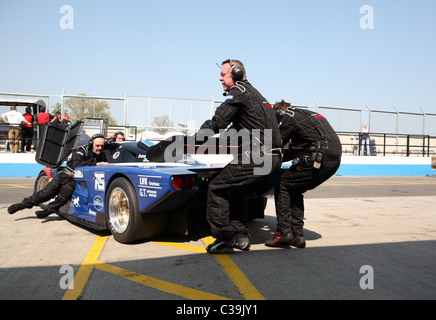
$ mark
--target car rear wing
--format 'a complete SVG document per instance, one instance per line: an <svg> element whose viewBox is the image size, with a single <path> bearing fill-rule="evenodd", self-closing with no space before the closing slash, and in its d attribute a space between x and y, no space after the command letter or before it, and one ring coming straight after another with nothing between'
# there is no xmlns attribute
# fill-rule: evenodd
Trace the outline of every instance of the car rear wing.
<svg viewBox="0 0 436 320"><path fill-rule="evenodd" d="M184 155L196 155L200 154L205 155L227 155L231 154L237 156L240 152L240 148L236 145L231 145L228 139L215 137L206 137L201 139L195 136L189 136L177 135L166 139L150 147L146 155L147 159L151 162L174 162L180 160L182 160Z"/></svg>

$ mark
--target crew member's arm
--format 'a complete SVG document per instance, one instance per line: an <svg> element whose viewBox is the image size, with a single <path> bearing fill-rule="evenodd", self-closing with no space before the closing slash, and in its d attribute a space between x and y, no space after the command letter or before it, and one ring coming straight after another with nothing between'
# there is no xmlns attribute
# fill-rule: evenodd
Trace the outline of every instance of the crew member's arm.
<svg viewBox="0 0 436 320"><path fill-rule="evenodd" d="M218 133L220 129L224 129L231 123L234 116L244 104L240 102L243 99L242 94L239 89L231 89L227 97L226 101L219 106L216 110L214 115L211 120L207 120L199 129L211 129L213 132Z"/></svg>
<svg viewBox="0 0 436 320"><path fill-rule="evenodd" d="M88 147L78 147L80 148L76 149L71 158L72 162L73 169L79 166L91 166L96 165L96 158L87 156L87 152L89 153L93 151L84 149Z"/></svg>
<svg viewBox="0 0 436 320"><path fill-rule="evenodd" d="M101 153L98 156L96 160L96 165L99 166L108 166L109 164L109 162L107 160L106 154L103 149ZM106 145L105 146L106 148Z"/></svg>
<svg viewBox="0 0 436 320"><path fill-rule="evenodd" d="M296 128L295 120L294 118L289 116L285 114L282 118L281 121L279 128L283 147L287 145L288 145L285 152L284 151L286 160L284 158L284 161L288 161L294 159L298 153L298 151L293 148L291 140L294 135L295 137L297 126Z"/></svg>

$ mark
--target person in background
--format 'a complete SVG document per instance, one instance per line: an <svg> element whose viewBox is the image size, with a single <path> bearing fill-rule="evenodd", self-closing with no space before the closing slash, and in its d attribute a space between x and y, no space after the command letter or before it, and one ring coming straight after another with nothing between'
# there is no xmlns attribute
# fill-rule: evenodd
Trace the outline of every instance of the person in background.
<svg viewBox="0 0 436 320"><path fill-rule="evenodd" d="M362 125L360 137L360 142L361 146L360 155L363 156L365 155L365 148L366 150L366 155L369 156L370 154L370 139L369 130L366 124Z"/></svg>
<svg viewBox="0 0 436 320"><path fill-rule="evenodd" d="M125 141L125 137L123 132L121 131L116 131L111 137L107 138L105 144L105 148L106 158L111 160L113 156L120 144L118 144Z"/></svg>
<svg viewBox="0 0 436 320"><path fill-rule="evenodd" d="M54 114L54 115L50 121L51 122L56 124L60 124L61 122L61 113L60 111L56 111Z"/></svg>
<svg viewBox="0 0 436 320"><path fill-rule="evenodd" d="M62 119L61 124L62 125L67 127L71 125L72 123L72 122L67 114L65 114Z"/></svg>
<svg viewBox="0 0 436 320"><path fill-rule="evenodd" d="M33 127L31 124L27 124L24 120L22 123L22 137L21 152L30 152L31 150L32 141L33 137ZM35 122L34 121L34 117L31 112L33 112L32 111L31 107L26 107L26 112L27 113L23 114L24 119L31 123Z"/></svg>
<svg viewBox="0 0 436 320"><path fill-rule="evenodd" d="M124 142L125 140L125 136L123 132L122 131L118 131L110 138L110 142Z"/></svg>
<svg viewBox="0 0 436 320"><path fill-rule="evenodd" d="M39 112L36 117L37 119L38 125L41 126L46 122L50 121L50 116L47 112L46 114L46 107L44 106L40 106Z"/></svg>
<svg viewBox="0 0 436 320"><path fill-rule="evenodd" d="M21 125L23 121L26 124L31 126L32 124L24 118L22 114L17 111L15 105L12 105L9 112L2 114L1 117L4 122L9 124L9 129L8 136L10 149L12 153L18 153L20 139L21 137Z"/></svg>
<svg viewBox="0 0 436 320"><path fill-rule="evenodd" d="M45 106L41 106L39 110L39 112L36 116L36 120L38 124L38 138L40 138L42 134L42 130L44 123L49 122L50 120L50 116L47 112L46 114L46 108Z"/></svg>

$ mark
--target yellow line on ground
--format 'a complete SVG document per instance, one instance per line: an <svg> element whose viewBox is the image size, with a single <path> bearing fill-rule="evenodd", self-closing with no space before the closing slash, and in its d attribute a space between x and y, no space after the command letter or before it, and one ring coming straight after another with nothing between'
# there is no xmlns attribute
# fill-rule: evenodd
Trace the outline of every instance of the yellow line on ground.
<svg viewBox="0 0 436 320"><path fill-rule="evenodd" d="M231 259L227 254L213 254L213 256L219 264L222 269L227 275L230 280L234 286L243 298L247 300L265 300L265 299L244 274ZM202 239L206 246L212 243L215 240L211 237L206 237Z"/></svg>
<svg viewBox="0 0 436 320"><path fill-rule="evenodd" d="M206 253L206 249L205 248L189 245L184 244L167 242L162 242L152 241L149 243L151 243L168 246L180 249L196 252L201 253Z"/></svg>
<svg viewBox="0 0 436 320"><path fill-rule="evenodd" d="M192 300L231 300L231 299L217 295L198 290L172 283L161 280L148 276L144 275L108 264L102 262L98 262L95 266L96 269L107 272L112 274L137 283L154 289L185 298Z"/></svg>
<svg viewBox="0 0 436 320"><path fill-rule="evenodd" d="M1 186L0 184L0 188L12 188L10 187L19 188L33 188L33 185L27 185L29 186L24 185L8 184L2 184Z"/></svg>
<svg viewBox="0 0 436 320"><path fill-rule="evenodd" d="M80 296L86 284L93 269L102 250L107 239L107 236L104 237L98 236L85 258L76 274L72 283L63 296L62 300L77 300Z"/></svg>
<svg viewBox="0 0 436 320"><path fill-rule="evenodd" d="M236 289L241 295L244 299L249 300L264 300L264 298L259 292L252 284L241 270L237 266L231 259L228 255L224 254L217 254L213 256ZM166 242L151 242L157 244L164 245L186 250L202 253L206 253L205 248L182 244ZM203 242L206 246L215 240L211 237L202 238Z"/></svg>

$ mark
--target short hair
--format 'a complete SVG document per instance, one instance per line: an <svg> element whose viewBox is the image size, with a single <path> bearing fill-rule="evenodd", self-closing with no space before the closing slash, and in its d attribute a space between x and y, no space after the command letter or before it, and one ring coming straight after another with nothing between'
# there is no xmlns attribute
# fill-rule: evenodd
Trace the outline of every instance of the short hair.
<svg viewBox="0 0 436 320"><path fill-rule="evenodd" d="M242 62L238 60L234 59L228 59L224 61L223 60L222 65L223 65L227 63L231 65L229 66L236 67L240 67L242 69L244 76L245 79L246 77L246 71L244 66Z"/></svg>
<svg viewBox="0 0 436 320"><path fill-rule="evenodd" d="M286 102L283 100L279 102L274 103L273 109L278 110L276 109L281 109L286 111L288 108L292 107L290 103Z"/></svg>

